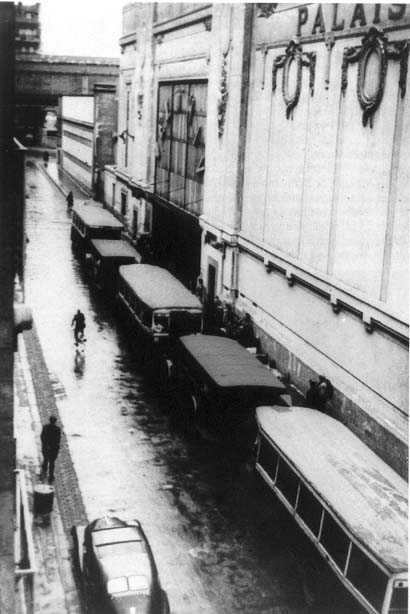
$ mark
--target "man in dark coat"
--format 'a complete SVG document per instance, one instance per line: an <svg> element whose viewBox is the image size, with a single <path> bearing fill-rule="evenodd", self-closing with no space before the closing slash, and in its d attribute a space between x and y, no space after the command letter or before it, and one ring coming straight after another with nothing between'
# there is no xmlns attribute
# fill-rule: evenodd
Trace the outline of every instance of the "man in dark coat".
<svg viewBox="0 0 410 614"><path fill-rule="evenodd" d="M78 309L76 313L73 318L71 325L74 326L74 335L76 344L83 340L85 325L86 327L85 321L85 317L83 313Z"/></svg>
<svg viewBox="0 0 410 614"><path fill-rule="evenodd" d="M43 471L46 475L49 468L49 481L50 483L54 481L54 471L55 461L58 455L59 451L61 436L61 429L56 424L57 419L54 415L49 418L49 424L44 425L41 434L42 453L44 458L42 466Z"/></svg>

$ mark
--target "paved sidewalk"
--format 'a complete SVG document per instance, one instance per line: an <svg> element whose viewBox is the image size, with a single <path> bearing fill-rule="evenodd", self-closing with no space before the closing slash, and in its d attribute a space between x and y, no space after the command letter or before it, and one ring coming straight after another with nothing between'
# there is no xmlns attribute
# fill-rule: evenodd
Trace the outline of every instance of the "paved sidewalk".
<svg viewBox="0 0 410 614"><path fill-rule="evenodd" d="M82 200L91 198L91 193L86 191L67 176L59 167L55 159L51 158L47 164L41 161L36 161L36 166L44 173L48 176L48 177L56 186L60 190L65 197L71 189L73 193L74 197L74 204L76 200Z"/></svg>
<svg viewBox="0 0 410 614"><path fill-rule="evenodd" d="M57 500L55 497L52 513L48 516L33 516L33 492L36 485L41 482L40 432L45 416L55 411L50 382L35 330L29 334L28 352L21 334L19 340L19 349L15 359L15 424L17 467L24 470L26 479L30 510L33 521L33 534L35 554L34 614L80 614L82 610L72 570L72 557L70 551L69 529L68 524L71 520L72 508L74 504L76 510L75 519L85 520L85 514L80 495L76 490L76 476L66 452L66 441L64 441L60 453L61 459L57 462L56 481ZM37 362L36 368L33 373L28 357ZM67 495L67 483L73 488L73 497ZM68 498L73 499L73 504L65 511Z"/></svg>
<svg viewBox="0 0 410 614"><path fill-rule="evenodd" d="M57 459L55 475L56 477L54 486L60 508L63 525L68 537L74 525L87 523L87 519L77 477L73 464L64 430L62 429L59 455ZM60 425L59 413L50 379L38 336L35 327L30 331L25 331L24 338L28 365L32 376L34 393L40 419L42 424L47 424L50 415L55 415Z"/></svg>

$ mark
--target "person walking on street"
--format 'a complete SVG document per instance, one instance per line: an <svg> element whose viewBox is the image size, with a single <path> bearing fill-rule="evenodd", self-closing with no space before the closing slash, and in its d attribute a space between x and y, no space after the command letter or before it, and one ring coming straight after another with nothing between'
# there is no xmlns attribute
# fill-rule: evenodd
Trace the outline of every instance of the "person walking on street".
<svg viewBox="0 0 410 614"><path fill-rule="evenodd" d="M41 434L41 439L43 459L42 468L45 475L47 474L47 468L49 472L49 478L48 480L50 484L54 481L54 470L55 462L59 452L61 436L61 429L56 424L57 420L55 416L50 416L48 424L44 425Z"/></svg>
<svg viewBox="0 0 410 614"><path fill-rule="evenodd" d="M83 315L79 308L73 318L71 325L72 327L74 324L74 336L76 344L77 344L84 340L84 330L86 326L84 313Z"/></svg>
<svg viewBox="0 0 410 614"><path fill-rule="evenodd" d="M67 204L67 208L70 212L72 210L74 202L73 192L71 191L70 191L67 196L66 199Z"/></svg>

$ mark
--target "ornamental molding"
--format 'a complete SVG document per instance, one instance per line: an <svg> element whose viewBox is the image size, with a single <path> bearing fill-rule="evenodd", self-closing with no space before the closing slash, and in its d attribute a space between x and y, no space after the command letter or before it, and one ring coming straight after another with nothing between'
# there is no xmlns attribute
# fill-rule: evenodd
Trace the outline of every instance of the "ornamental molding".
<svg viewBox="0 0 410 614"><path fill-rule="evenodd" d="M370 129L373 125L374 115L380 105L383 97L388 66L388 60L395 60L400 62L399 87L401 98L405 96L410 44L408 40L393 42L389 43L388 39L382 30L372 27L362 40L362 47L349 47L344 49L342 65L341 88L342 93L344 97L348 82L348 65L358 61L358 66L356 90L358 100L363 112L362 119L362 124L365 128L369 122ZM377 82L372 92L366 91L366 78L370 56L375 56L378 61Z"/></svg>
<svg viewBox="0 0 410 614"><path fill-rule="evenodd" d="M286 107L286 119L293 118L293 111L297 105L300 97L302 81L302 67L309 67L309 83L310 95L313 96L314 92L315 71L316 63L316 52L303 52L301 44L295 40L291 40L283 55L278 56L274 59L272 69L272 92L276 92L277 82L277 71L282 68L282 94ZM296 64L296 86L292 96L289 91L289 81L290 67L294 61Z"/></svg>
<svg viewBox="0 0 410 614"><path fill-rule="evenodd" d="M227 46L226 50L222 52L222 56L221 73L219 87L219 95L217 111L218 111L218 135L220 139L223 136L225 123L225 118L227 107L229 93L227 83L227 65L228 57L231 46L231 39L230 39Z"/></svg>

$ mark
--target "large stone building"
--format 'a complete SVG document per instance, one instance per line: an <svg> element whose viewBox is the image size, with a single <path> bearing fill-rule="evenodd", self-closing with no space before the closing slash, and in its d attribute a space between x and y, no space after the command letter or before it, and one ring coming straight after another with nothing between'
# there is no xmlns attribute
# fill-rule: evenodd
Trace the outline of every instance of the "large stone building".
<svg viewBox="0 0 410 614"><path fill-rule="evenodd" d="M117 126L117 94L115 84L94 84L94 96L65 96L61 97L60 116L61 145L59 149L59 162L62 168L75 182L89 193L94 193L98 198L103 192L103 183L104 165L113 163L114 157Z"/></svg>
<svg viewBox="0 0 410 614"><path fill-rule="evenodd" d="M171 268L187 285L202 275L211 302L215 295L233 302L238 311L250 313L262 346L295 386L306 393L310 378L325 374L336 388L330 410L400 473L407 475L408 383L408 252L409 144L410 128L408 59L410 26L410 6L391 4L282 4L134 4L124 7L119 108L118 163L106 170L105 201L128 225L130 237L148 247L149 257Z"/></svg>

